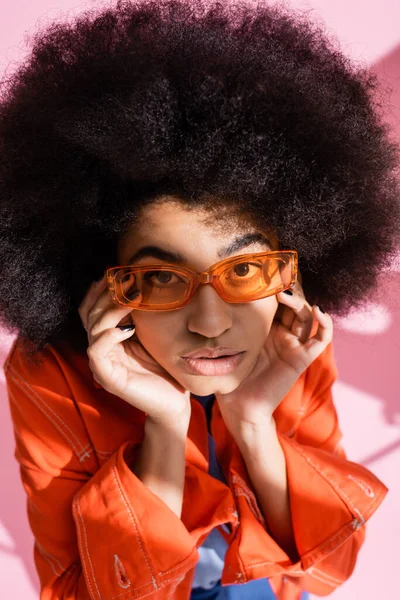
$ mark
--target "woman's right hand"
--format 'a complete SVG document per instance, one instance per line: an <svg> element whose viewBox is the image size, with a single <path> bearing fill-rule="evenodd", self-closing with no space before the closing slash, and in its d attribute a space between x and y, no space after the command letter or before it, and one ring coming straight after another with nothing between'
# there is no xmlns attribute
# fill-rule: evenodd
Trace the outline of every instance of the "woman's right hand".
<svg viewBox="0 0 400 600"><path fill-rule="evenodd" d="M134 331L123 331L117 327L121 320L133 311L132 307L126 307L115 304L109 295L104 278L90 287L80 305L78 311L84 327L87 332L89 345L87 351L90 366L95 380L107 391L121 398L148 415L147 419L156 424L169 427L188 426L191 412L190 392L184 388L162 368L160 364L147 352L139 341L132 338Z"/></svg>

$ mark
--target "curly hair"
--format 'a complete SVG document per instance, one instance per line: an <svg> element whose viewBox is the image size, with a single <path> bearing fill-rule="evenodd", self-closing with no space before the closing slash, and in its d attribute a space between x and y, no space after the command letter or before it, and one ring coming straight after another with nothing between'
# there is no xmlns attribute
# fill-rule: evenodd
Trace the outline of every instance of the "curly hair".
<svg viewBox="0 0 400 600"><path fill-rule="evenodd" d="M226 207L256 223L257 227L276 231L280 249L297 249L304 291L310 304L319 303L330 313L343 316L372 296L380 272L389 265L398 248L400 227L399 150L379 113L377 76L343 56L338 41L306 17L282 4L205 2L201 0L128 0L82 13L71 22L53 23L34 35L31 52L13 74L1 81L0 126L0 317L2 325L28 342L35 352L66 335L77 321L77 309L90 282L101 277L107 265L115 263L117 241L144 205L165 194L177 196L188 206Z"/></svg>

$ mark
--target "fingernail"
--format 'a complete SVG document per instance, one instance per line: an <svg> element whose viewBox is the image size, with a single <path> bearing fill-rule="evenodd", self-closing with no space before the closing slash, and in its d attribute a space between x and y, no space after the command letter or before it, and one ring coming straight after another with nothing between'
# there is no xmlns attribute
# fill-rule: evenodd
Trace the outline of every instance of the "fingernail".
<svg viewBox="0 0 400 600"><path fill-rule="evenodd" d="M293 292L287 289L288 290L284 290L284 294L285 293L292 296L293 294Z"/></svg>
<svg viewBox="0 0 400 600"><path fill-rule="evenodd" d="M129 331L133 329L134 327L134 325L117 325L116 327L120 329L122 331Z"/></svg>
<svg viewBox="0 0 400 600"><path fill-rule="evenodd" d="M325 314L325 312L318 304L317 306L321 312Z"/></svg>

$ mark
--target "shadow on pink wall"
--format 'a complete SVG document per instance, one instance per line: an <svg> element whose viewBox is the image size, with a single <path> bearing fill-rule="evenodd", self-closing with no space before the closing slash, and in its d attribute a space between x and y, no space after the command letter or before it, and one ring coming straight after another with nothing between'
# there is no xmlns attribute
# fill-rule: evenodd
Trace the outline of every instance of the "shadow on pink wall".
<svg viewBox="0 0 400 600"><path fill-rule="evenodd" d="M338 366L340 381L368 394L381 401L382 420L389 424L398 424L400 416L399 394L397 382L400 368L400 272L385 273L380 278L380 289L378 294L373 300L373 304L378 304L381 309L386 309L392 320L390 328L381 334L358 335L337 327L334 334L334 340L335 354ZM373 462L386 456L400 447L400 439L382 446L379 450L368 454L368 441L365 441L363 458L359 462L370 469ZM355 414L354 419L359 419L363 416Z"/></svg>
<svg viewBox="0 0 400 600"><path fill-rule="evenodd" d="M399 394L397 384L398 375L400 368L400 271L382 274L378 294L372 299L373 303L387 310L392 320L391 326L381 334L366 335L342 328L339 323L335 324L334 341L336 359L339 371L339 380L382 401L382 420L391 423L399 423ZM2 425L0 448L2 459L2 473L5 493L0 495L0 519L13 545L0 544L0 551L5 555L11 553L20 559L34 589L39 593L39 584L33 561L33 538L26 517L26 497L20 480L18 466L14 457L14 438L9 412L8 401L3 379L0 390L1 399L0 408L0 417ZM400 46L374 66L372 70L384 79L384 85L395 86L395 79L400 77ZM400 108L400 89L393 89L391 97L392 112L385 117L393 129L396 136L400 140ZM368 454L368 440L364 440L365 456L361 463L367 467L375 460L391 453L400 446L400 439L383 446L376 452ZM0 342L0 359L2 364L13 339L4 335ZM363 415L354 415L354 419L360 419Z"/></svg>
<svg viewBox="0 0 400 600"><path fill-rule="evenodd" d="M400 263L396 270L381 275L377 293L372 300L374 304L386 310L392 320L390 326L385 332L373 336L355 335L342 329L336 330L335 337L335 354L337 358L340 380L382 401L383 420L389 424L400 424L399 383L400 370ZM395 49L380 59L370 70L378 76L380 83L378 98L383 88L383 102L384 118L392 130L392 136L395 140L400 141L400 53L400 44ZM400 446L400 438L375 452L368 454L368 444L366 444L366 454L361 462L366 468L371 463L397 450ZM371 237L371 244L375 243Z"/></svg>

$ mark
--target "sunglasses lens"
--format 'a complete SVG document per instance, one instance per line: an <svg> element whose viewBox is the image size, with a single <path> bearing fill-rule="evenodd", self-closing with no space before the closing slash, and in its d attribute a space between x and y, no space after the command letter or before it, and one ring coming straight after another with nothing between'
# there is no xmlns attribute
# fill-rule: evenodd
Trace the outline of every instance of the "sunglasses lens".
<svg viewBox="0 0 400 600"><path fill-rule="evenodd" d="M162 310L176 307L183 303L187 296L190 286L190 281L188 277L181 273L161 267L160 269L138 270L121 269L117 272L115 277L117 288L117 296L120 303L143 309Z"/></svg>
<svg viewBox="0 0 400 600"><path fill-rule="evenodd" d="M258 299L274 294L280 288L285 287L291 283L291 269L290 264L278 257L264 257L262 258L248 261L244 260L230 265L221 276L220 282L224 293L228 299L234 302L247 301Z"/></svg>

